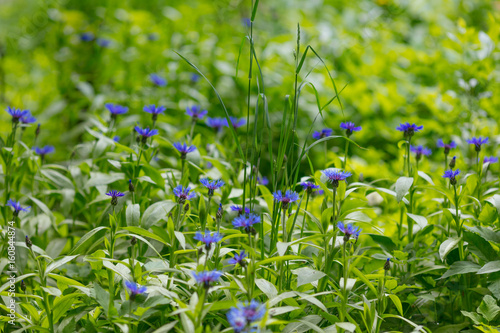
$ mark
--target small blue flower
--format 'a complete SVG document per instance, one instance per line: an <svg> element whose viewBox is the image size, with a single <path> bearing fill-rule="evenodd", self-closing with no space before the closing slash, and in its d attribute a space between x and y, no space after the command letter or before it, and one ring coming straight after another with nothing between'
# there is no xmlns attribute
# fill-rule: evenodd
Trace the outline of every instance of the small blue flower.
<svg viewBox="0 0 500 333"><path fill-rule="evenodd" d="M203 119L204 117L208 112L207 110L202 110L200 106L198 105L194 105L190 107L187 107L186 110L186 114L192 117L193 121L195 121L199 119Z"/></svg>
<svg viewBox="0 0 500 333"><path fill-rule="evenodd" d="M91 32L85 32L81 34L80 35L80 40L86 42L88 42L94 40L94 34Z"/></svg>
<svg viewBox="0 0 500 333"><path fill-rule="evenodd" d="M197 83L201 77L200 75L196 73L192 73L190 77L190 81L194 83Z"/></svg>
<svg viewBox="0 0 500 333"><path fill-rule="evenodd" d="M493 156L489 157L484 157L483 161L483 165L485 163L490 163L490 164L498 162L498 158Z"/></svg>
<svg viewBox="0 0 500 333"><path fill-rule="evenodd" d="M11 199L9 199L7 203L7 206L9 206L14 209L14 216L18 216L19 212L23 211L28 213L30 206L24 207L24 209L21 205L21 203Z"/></svg>
<svg viewBox="0 0 500 333"><path fill-rule="evenodd" d="M338 169L330 168L322 171L323 175L327 177L327 181L331 183L333 187L338 187L339 183L339 181L344 181L353 174L349 172Z"/></svg>
<svg viewBox="0 0 500 333"><path fill-rule="evenodd" d="M150 41L154 41L158 40L158 34L154 33L150 33L147 35L147 39Z"/></svg>
<svg viewBox="0 0 500 333"><path fill-rule="evenodd" d="M98 46L105 48L109 47L111 43L111 41L107 39L103 38L97 38L96 42Z"/></svg>
<svg viewBox="0 0 500 333"><path fill-rule="evenodd" d="M150 77L151 82L155 85L161 87L166 86L167 82L167 80L159 75L157 74L151 74Z"/></svg>
<svg viewBox="0 0 500 333"><path fill-rule="evenodd" d="M53 146L47 145L41 148L37 147L35 147L32 149L36 152L35 153L43 157L48 154L54 153L55 149Z"/></svg>
<svg viewBox="0 0 500 333"><path fill-rule="evenodd" d="M106 195L111 197L112 198L111 203L111 205L116 206L118 202L118 197L123 197L125 194L116 190L112 190L108 192L107 191Z"/></svg>
<svg viewBox="0 0 500 333"><path fill-rule="evenodd" d="M188 146L186 143L183 143L177 142L173 144L176 149L178 150L181 155L181 159L185 159L187 154L192 152L196 150L197 148L193 145Z"/></svg>
<svg viewBox="0 0 500 333"><path fill-rule="evenodd" d="M414 147L416 146L411 145L410 148L411 152L413 152L416 156L416 160L420 160L422 156L427 156L431 154L431 150L421 145Z"/></svg>
<svg viewBox="0 0 500 333"><path fill-rule="evenodd" d="M225 184L223 180L213 180L211 181L207 178L203 179L200 180L200 181L208 190L208 195L211 196L213 195L215 190L222 187Z"/></svg>
<svg viewBox="0 0 500 333"><path fill-rule="evenodd" d="M157 121L156 120L159 114L163 114L167 107L161 106L156 107L155 105L148 105L143 108L144 111L153 115L152 116L153 121Z"/></svg>
<svg viewBox="0 0 500 333"><path fill-rule="evenodd" d="M118 143L120 139L120 136L116 135L113 137L113 141Z"/></svg>
<svg viewBox="0 0 500 333"><path fill-rule="evenodd" d="M249 303L240 303L235 307L233 307L228 311L227 316L228 321L233 328L236 333L240 333L247 329L251 329L252 323L259 321L265 316L267 310L265 304L262 304L255 300L253 300Z"/></svg>
<svg viewBox="0 0 500 333"><path fill-rule="evenodd" d="M451 149L456 148L457 145L453 140L448 143L444 143L442 139L438 139L437 143L437 147L442 148L444 148L444 151L446 155L448 154Z"/></svg>
<svg viewBox="0 0 500 333"><path fill-rule="evenodd" d="M247 264L246 263L244 260L247 256L246 252L244 251L242 251L238 254L237 254L232 258L228 260L228 263L234 265L238 264L243 267Z"/></svg>
<svg viewBox="0 0 500 333"><path fill-rule="evenodd" d="M418 132L423 129L423 125L419 126L415 124L411 124L407 122L408 123L403 123L399 125L396 129L400 131L404 132L405 139L407 136L408 138L413 136L415 132Z"/></svg>
<svg viewBox="0 0 500 333"><path fill-rule="evenodd" d="M174 193L178 198L179 203L182 204L187 200L190 200L192 199L197 195L193 192L190 193L191 189L192 188L188 187L185 188L181 185L177 185L179 186L175 187L173 191Z"/></svg>
<svg viewBox="0 0 500 333"><path fill-rule="evenodd" d="M333 130L329 128L325 128L320 131L315 131L312 135L313 138L317 140L330 136L333 132Z"/></svg>
<svg viewBox="0 0 500 333"><path fill-rule="evenodd" d="M257 177L257 182L261 184L262 185L267 186L269 183L269 179L265 176L261 177L263 178Z"/></svg>
<svg viewBox="0 0 500 333"><path fill-rule="evenodd" d="M242 18L242 22L243 26L248 27L252 26L251 25L251 19L246 17L244 18Z"/></svg>
<svg viewBox="0 0 500 333"><path fill-rule="evenodd" d="M346 131L346 135L349 136L354 132L356 131L360 131L362 128L361 126L357 126L352 122L342 122L340 126L340 128L345 129Z"/></svg>
<svg viewBox="0 0 500 333"><path fill-rule="evenodd" d="M238 212L238 216L239 215L243 214L243 207L241 206L235 205L233 205L230 207L232 211ZM250 213L250 211L249 207L245 207L245 213L248 214Z"/></svg>
<svg viewBox="0 0 500 333"><path fill-rule="evenodd" d="M450 180L450 184L452 185L456 185L457 182L456 177L459 173L460 175L460 171L459 169L453 170L449 169L451 170L446 170L443 176L443 178L449 178Z"/></svg>
<svg viewBox="0 0 500 333"><path fill-rule="evenodd" d="M474 137L471 139L466 140L467 142L467 143L475 145L475 149L478 153L481 149L482 144L484 144L488 143L489 138L487 137L484 138L480 137Z"/></svg>
<svg viewBox="0 0 500 333"><path fill-rule="evenodd" d="M245 125L246 124L246 120L243 118L230 117L230 119L232 126L236 129Z"/></svg>
<svg viewBox="0 0 500 333"><path fill-rule="evenodd" d="M216 129L217 131L221 131L223 127L228 127L228 123L226 118L213 118L207 117L206 124L210 127Z"/></svg>
<svg viewBox="0 0 500 333"><path fill-rule="evenodd" d="M299 200L299 196L298 195L295 191L287 190L284 195L279 189L277 192L273 193L274 199L277 201L282 203L282 207L283 209L287 209L288 205L293 202Z"/></svg>
<svg viewBox="0 0 500 333"><path fill-rule="evenodd" d="M351 236L355 239L357 240L361 232L361 229L352 225L353 224L345 224L342 222L338 222L337 227L338 227L340 231L344 233L344 241L348 241L349 240Z"/></svg>
<svg viewBox="0 0 500 333"><path fill-rule="evenodd" d="M148 138L158 134L158 130L155 129L151 130L147 127L143 129L142 130L139 126L135 126L135 129L137 133L141 136L143 144L144 142L145 144Z"/></svg>
<svg viewBox="0 0 500 333"><path fill-rule="evenodd" d="M207 289L211 287L213 283L217 282L223 274L223 271L214 270L210 271L192 272L193 276L195 279L196 283L201 285L205 288Z"/></svg>
<svg viewBox="0 0 500 333"><path fill-rule="evenodd" d="M235 228L245 228L246 233L250 233L254 231L253 226L254 224L261 223L261 217L255 214L242 214L244 215L240 215L234 219L232 223Z"/></svg>
<svg viewBox="0 0 500 333"><path fill-rule="evenodd" d="M217 243L222 240L223 236L218 232L214 232L212 235L209 230L205 230L204 234L199 231L198 230L193 238L204 243L207 250L207 252L210 248L212 243L216 244Z"/></svg>
<svg viewBox="0 0 500 333"><path fill-rule="evenodd" d="M311 193L312 191L320 188L320 186L315 184L316 183L310 182L303 182L299 184L303 187L303 190L308 191L306 192Z"/></svg>
<svg viewBox="0 0 500 333"><path fill-rule="evenodd" d="M19 122L21 118L26 116L30 114L29 110L22 110L10 107L7 107L6 111L10 114L12 118L12 122L17 123Z"/></svg>
<svg viewBox="0 0 500 333"><path fill-rule="evenodd" d="M24 110L25 114L20 118L20 122L23 124L28 124L36 122L38 120L33 116L32 116L29 110Z"/></svg>
<svg viewBox="0 0 500 333"><path fill-rule="evenodd" d="M117 115L124 114L128 112L128 107L123 106L118 104L106 103L105 106L111 114L112 116L116 117Z"/></svg>
<svg viewBox="0 0 500 333"><path fill-rule="evenodd" d="M140 286L135 283L130 281L126 281L125 284L129 291L129 296L131 300L134 300L138 294L139 295L145 293L147 289L145 286Z"/></svg>

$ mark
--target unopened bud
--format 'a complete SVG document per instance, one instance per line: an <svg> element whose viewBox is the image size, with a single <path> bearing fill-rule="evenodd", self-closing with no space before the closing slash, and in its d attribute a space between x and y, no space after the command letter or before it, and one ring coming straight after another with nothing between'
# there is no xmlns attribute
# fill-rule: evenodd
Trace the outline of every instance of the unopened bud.
<svg viewBox="0 0 500 333"><path fill-rule="evenodd" d="M40 133L40 129L41 125L39 122L35 131L35 136L38 137Z"/></svg>
<svg viewBox="0 0 500 333"><path fill-rule="evenodd" d="M28 236L26 234L25 238L25 242L27 247L31 249L32 245L32 242Z"/></svg>
<svg viewBox="0 0 500 333"><path fill-rule="evenodd" d="M135 188L133 184L131 179L129 179L129 190L130 192L134 192L135 190Z"/></svg>
<svg viewBox="0 0 500 333"><path fill-rule="evenodd" d="M130 242L132 244L130 245L135 245L137 242L137 240L135 236L133 236Z"/></svg>
<svg viewBox="0 0 500 333"><path fill-rule="evenodd" d="M390 258L387 258L387 259L384 265L384 270L389 271L391 267L390 264Z"/></svg>
<svg viewBox="0 0 500 333"><path fill-rule="evenodd" d="M23 292L26 291L26 285L23 279L20 284L20 287Z"/></svg>

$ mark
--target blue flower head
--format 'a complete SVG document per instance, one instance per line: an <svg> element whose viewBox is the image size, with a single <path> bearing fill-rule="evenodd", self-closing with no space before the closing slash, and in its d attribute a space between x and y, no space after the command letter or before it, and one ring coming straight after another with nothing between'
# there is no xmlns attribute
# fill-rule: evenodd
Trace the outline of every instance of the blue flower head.
<svg viewBox="0 0 500 333"><path fill-rule="evenodd" d="M224 181L219 179L220 180L213 180L211 181L207 178L203 179L200 180L200 181L208 190L208 194L209 196L213 196L215 190L222 187L224 185Z"/></svg>
<svg viewBox="0 0 500 333"><path fill-rule="evenodd" d="M353 224L345 224L342 222L338 222L337 227L338 227L340 231L344 233L344 240L345 242L349 241L349 240L351 236L357 241L358 238L361 232L361 229L352 225Z"/></svg>
<svg viewBox="0 0 500 333"><path fill-rule="evenodd" d="M230 119L232 126L236 129L245 125L246 124L246 120L243 118L230 117Z"/></svg>
<svg viewBox="0 0 500 333"><path fill-rule="evenodd" d="M238 212L238 215L242 215L243 213L243 206L233 205L230 207L232 211ZM249 214L250 212L250 211L249 207L245 207L245 214Z"/></svg>
<svg viewBox="0 0 500 333"><path fill-rule="evenodd" d="M113 141L117 143L119 142L120 138L120 136L116 135L113 137Z"/></svg>
<svg viewBox="0 0 500 333"><path fill-rule="evenodd" d="M415 134L413 133L418 132L423 129L423 125L419 126L415 124L411 124L407 122L408 123L403 123L399 125L396 129L400 131L404 132L404 137L406 138L410 138Z"/></svg>
<svg viewBox="0 0 500 333"><path fill-rule="evenodd" d="M134 300L135 299L137 295L143 294L146 292L147 288L144 286L140 286L135 283L130 281L126 281L125 284L129 291L129 296L131 300Z"/></svg>
<svg viewBox="0 0 500 333"><path fill-rule="evenodd" d="M185 188L181 185L176 186L173 191L176 197L177 195L178 199L178 202L182 205L186 200L190 200L194 198L197 195L193 192L190 193L191 189L192 188L188 187Z"/></svg>
<svg viewBox="0 0 500 333"><path fill-rule="evenodd" d="M344 181L353 174L349 172L338 169L333 168L329 168L322 171L323 175L327 177L327 181L331 183L333 187L338 187L339 183L339 181Z"/></svg>
<svg viewBox="0 0 500 333"><path fill-rule="evenodd" d="M450 184L452 185L456 185L457 182L456 177L459 173L460 175L460 171L459 169L453 170L449 169L451 170L446 170L443 176L443 178L449 178L450 180Z"/></svg>
<svg viewBox="0 0 500 333"><path fill-rule="evenodd" d="M140 138L139 138L143 144L146 143L148 138L158 134L158 130L155 129L151 130L147 127L143 129L138 126L135 126L135 129L138 134L139 134Z"/></svg>
<svg viewBox="0 0 500 333"><path fill-rule="evenodd" d="M218 131L221 131L223 127L228 127L228 123L226 118L213 118L207 117L206 124L210 127Z"/></svg>
<svg viewBox="0 0 500 333"><path fill-rule="evenodd" d="M196 73L192 73L190 77L190 81L193 83L197 83L201 77L200 75Z"/></svg>
<svg viewBox="0 0 500 333"><path fill-rule="evenodd" d="M299 184L304 188L302 189L308 192L308 193L312 193L312 191L320 188L320 186L315 184L316 183L310 182L303 182Z"/></svg>
<svg viewBox="0 0 500 333"><path fill-rule="evenodd" d="M157 74L151 74L150 77L151 82L155 85L159 87L161 87L166 86L167 82L167 80L159 75Z"/></svg>
<svg viewBox="0 0 500 333"><path fill-rule="evenodd" d="M232 223L235 228L245 228L246 233L252 233L256 230L253 229L253 225L261 222L261 219L259 215L253 214L242 214L244 215L240 215L234 219Z"/></svg>
<svg viewBox="0 0 500 333"><path fill-rule="evenodd" d="M242 22L243 26L248 27L252 26L251 25L251 19L247 17L243 18L242 17Z"/></svg>
<svg viewBox="0 0 500 333"><path fill-rule="evenodd" d="M199 119L203 119L204 117L208 112L207 110L202 110L200 106L198 105L194 105L190 107L187 107L186 110L186 114L192 117L193 121L195 121Z"/></svg>
<svg viewBox="0 0 500 333"><path fill-rule="evenodd" d="M80 35L80 40L85 42L89 42L93 40L94 40L94 34L91 32L85 32L81 34Z"/></svg>
<svg viewBox="0 0 500 333"><path fill-rule="evenodd" d="M25 117L30 114L30 111L28 110L22 110L10 107L7 107L6 111L11 115L13 124L14 123L18 123L19 122L21 118Z"/></svg>
<svg viewBox="0 0 500 333"><path fill-rule="evenodd" d="M427 156L431 154L431 150L426 147L422 146L423 145L415 146L411 145L410 148L411 152L412 152L416 155L416 159L417 161L421 159L422 156Z"/></svg>
<svg viewBox="0 0 500 333"><path fill-rule="evenodd" d="M253 300L249 303L240 303L235 307L233 307L228 311L227 316L228 321L236 333L239 333L255 327L255 326L251 324L261 320L265 315L267 310L265 304L262 304L255 300Z"/></svg>
<svg viewBox="0 0 500 333"><path fill-rule="evenodd" d="M442 139L438 139L437 143L437 147L442 148L444 148L444 151L445 155L448 155L450 150L454 148L456 148L457 145L453 140L448 143L444 143Z"/></svg>
<svg viewBox="0 0 500 333"><path fill-rule="evenodd" d="M277 201L282 203L282 207L283 209L287 209L290 203L292 203L300 199L298 195L295 191L287 190L284 195L281 190L276 191L278 192L273 193L274 199Z"/></svg>
<svg viewBox="0 0 500 333"><path fill-rule="evenodd" d="M111 43L112 42L108 39L102 38L97 38L96 42L98 46L105 48L109 47Z"/></svg>
<svg viewBox="0 0 500 333"><path fill-rule="evenodd" d="M128 112L128 107L123 106L118 104L106 103L105 106L108 110L111 113L112 117L116 117L117 115L124 114Z"/></svg>
<svg viewBox="0 0 500 333"><path fill-rule="evenodd" d="M206 230L204 234L199 231L197 231L194 237L194 239L200 241L204 243L207 251L210 250L211 244L213 243L215 244L222 240L223 236L218 232L214 232L212 235L209 230Z"/></svg>
<svg viewBox="0 0 500 333"><path fill-rule="evenodd" d="M484 144L488 143L489 138L487 137L484 138L480 137L474 137L471 139L466 140L467 142L467 143L475 145L475 149L477 152L481 151L481 147L483 143Z"/></svg>
<svg viewBox="0 0 500 333"><path fill-rule="evenodd" d="M7 203L7 206L10 206L14 211L13 213L16 218L21 211L28 212L30 207L31 206L24 207L24 209L21 205L21 203L11 199L9 199Z"/></svg>
<svg viewBox="0 0 500 333"><path fill-rule="evenodd" d="M38 120L33 116L32 116L29 110L24 110L25 114L19 119L22 124L30 124L35 122Z"/></svg>
<svg viewBox="0 0 500 333"><path fill-rule="evenodd" d="M317 140L330 136L333 132L333 130L329 128L325 128L320 131L315 131L312 135L313 138Z"/></svg>
<svg viewBox="0 0 500 333"><path fill-rule="evenodd" d="M33 149L36 154L40 155L43 158L45 155L53 153L55 150L55 148L53 146L47 145L41 148L37 147L35 147Z"/></svg>
<svg viewBox="0 0 500 333"><path fill-rule="evenodd" d="M158 40L158 34L154 33L150 33L147 35L147 39L150 41L154 41Z"/></svg>
<svg viewBox="0 0 500 333"><path fill-rule="evenodd" d="M181 159L185 159L187 154L192 152L196 150L197 148L193 145L188 146L186 143L183 143L177 142L173 144L176 149L178 150L181 155Z"/></svg>
<svg viewBox="0 0 500 333"><path fill-rule="evenodd" d="M196 283L203 286L204 288L209 289L213 284L214 283L218 281L223 274L223 271L214 270L210 271L192 272L193 276L195 279Z"/></svg>
<svg viewBox="0 0 500 333"><path fill-rule="evenodd" d="M116 190L112 190L108 192L107 191L106 195L111 197L112 198L111 203L111 205L116 206L118 202L118 197L123 197L125 194Z"/></svg>
<svg viewBox="0 0 500 333"><path fill-rule="evenodd" d="M498 162L498 158L493 156L489 157L484 157L483 162L483 164L487 163L491 163L490 164Z"/></svg>
<svg viewBox="0 0 500 333"><path fill-rule="evenodd" d="M346 131L346 136L349 137L352 133L356 131L360 131L362 128L361 126L357 126L352 122L342 122L340 126L340 128L345 129Z"/></svg>
<svg viewBox="0 0 500 333"><path fill-rule="evenodd" d="M148 113L152 114L152 120L155 121L156 121L159 114L163 114L167 107L161 106L156 107L156 105L148 105L143 108L144 111Z"/></svg>
<svg viewBox="0 0 500 333"><path fill-rule="evenodd" d="M269 183L269 179L265 176L261 177L263 178L257 177L257 182L261 184L262 185L267 186Z"/></svg>
<svg viewBox="0 0 500 333"><path fill-rule="evenodd" d="M237 265L238 264L243 267L247 264L246 263L244 259L248 256L247 255L245 251L242 251L238 254L237 254L232 258L228 260L228 263L233 265Z"/></svg>

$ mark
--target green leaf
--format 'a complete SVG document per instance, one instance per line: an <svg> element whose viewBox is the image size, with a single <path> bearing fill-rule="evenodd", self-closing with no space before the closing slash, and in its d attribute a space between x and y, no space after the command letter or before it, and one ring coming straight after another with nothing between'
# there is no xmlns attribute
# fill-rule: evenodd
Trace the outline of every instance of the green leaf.
<svg viewBox="0 0 500 333"><path fill-rule="evenodd" d="M349 322L338 322L334 324L336 325L336 326L348 332L354 332L356 329L356 325L353 324Z"/></svg>
<svg viewBox="0 0 500 333"><path fill-rule="evenodd" d="M108 228L109 227L102 226L94 229L89 232L82 237L77 243L74 247L69 254L75 254L73 253L83 254L94 241L102 236L101 234L105 232Z"/></svg>
<svg viewBox="0 0 500 333"><path fill-rule="evenodd" d="M392 300L398 311L401 316L403 316L404 315L403 310L402 304L398 296L393 294L389 294L390 299Z"/></svg>
<svg viewBox="0 0 500 333"><path fill-rule="evenodd" d="M420 229L424 229L428 224L426 217L419 215L408 213L406 214L419 225Z"/></svg>
<svg viewBox="0 0 500 333"><path fill-rule="evenodd" d="M140 224L140 205L138 204L132 204L127 206L126 211L126 222L127 226L139 226Z"/></svg>
<svg viewBox="0 0 500 333"><path fill-rule="evenodd" d="M489 204L484 204L481 212L479 216L478 217L479 221L483 223L483 224L490 225L496 220L498 215L497 211L494 207Z"/></svg>
<svg viewBox="0 0 500 333"><path fill-rule="evenodd" d="M471 319L475 325L480 325L483 321L483 319L479 314L471 312L463 311L461 311L462 314L467 317Z"/></svg>
<svg viewBox="0 0 500 333"><path fill-rule="evenodd" d="M379 244L382 248L388 252L392 253L397 247L393 240L389 237L383 235L373 234L368 234L375 242Z"/></svg>
<svg viewBox="0 0 500 333"><path fill-rule="evenodd" d="M492 261L487 263L476 273L479 274L486 274L495 272L500 271L500 261Z"/></svg>
<svg viewBox="0 0 500 333"><path fill-rule="evenodd" d="M71 261L75 258L79 256L80 255L74 255L70 256L67 256L57 261L55 261L48 265L45 271L45 275L49 274L50 273L57 268Z"/></svg>
<svg viewBox="0 0 500 333"><path fill-rule="evenodd" d="M157 235L140 227L131 226L129 227L124 227L123 229L130 231L132 233L142 236L150 238L156 240L161 243L166 245L169 246L170 244L164 240L164 239Z"/></svg>
<svg viewBox="0 0 500 333"><path fill-rule="evenodd" d="M411 177L400 177L396 182L395 186L396 198L398 202L399 203L408 192L411 187L413 183L413 178Z"/></svg>
<svg viewBox="0 0 500 333"><path fill-rule="evenodd" d="M461 238L456 238L450 237L441 244L439 248L439 254L442 261L444 261L445 257L456 247L459 242Z"/></svg>
<svg viewBox="0 0 500 333"><path fill-rule="evenodd" d="M477 309L478 314L479 313L489 322L493 321L500 311L500 307L498 306L496 301L492 296L488 295L485 295L480 305Z"/></svg>
<svg viewBox="0 0 500 333"><path fill-rule="evenodd" d="M326 275L325 273L306 267L302 267L291 271L293 274L297 275L297 287L316 281L320 279Z"/></svg>
<svg viewBox="0 0 500 333"><path fill-rule="evenodd" d="M144 228L148 229L159 221L166 216L175 206L177 204L170 200L165 200L163 201L157 202L148 207L144 213L142 219L141 223Z"/></svg>
<svg viewBox="0 0 500 333"><path fill-rule="evenodd" d="M467 261L457 261L452 264L449 269L445 272L441 278L442 279L450 277L456 275L460 274L473 273L477 272L480 268L481 267L477 264Z"/></svg>

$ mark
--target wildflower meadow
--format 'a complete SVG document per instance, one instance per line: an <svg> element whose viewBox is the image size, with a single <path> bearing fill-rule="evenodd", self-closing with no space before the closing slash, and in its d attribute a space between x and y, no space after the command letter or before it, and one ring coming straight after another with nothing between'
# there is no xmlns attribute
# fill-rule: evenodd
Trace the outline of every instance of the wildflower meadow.
<svg viewBox="0 0 500 333"><path fill-rule="evenodd" d="M500 136L500 1L486 0L457 1L405 0L216 0L123 0L21 0L0 2L0 291L0 332L244 333L500 332L500 177L498 160Z"/></svg>

